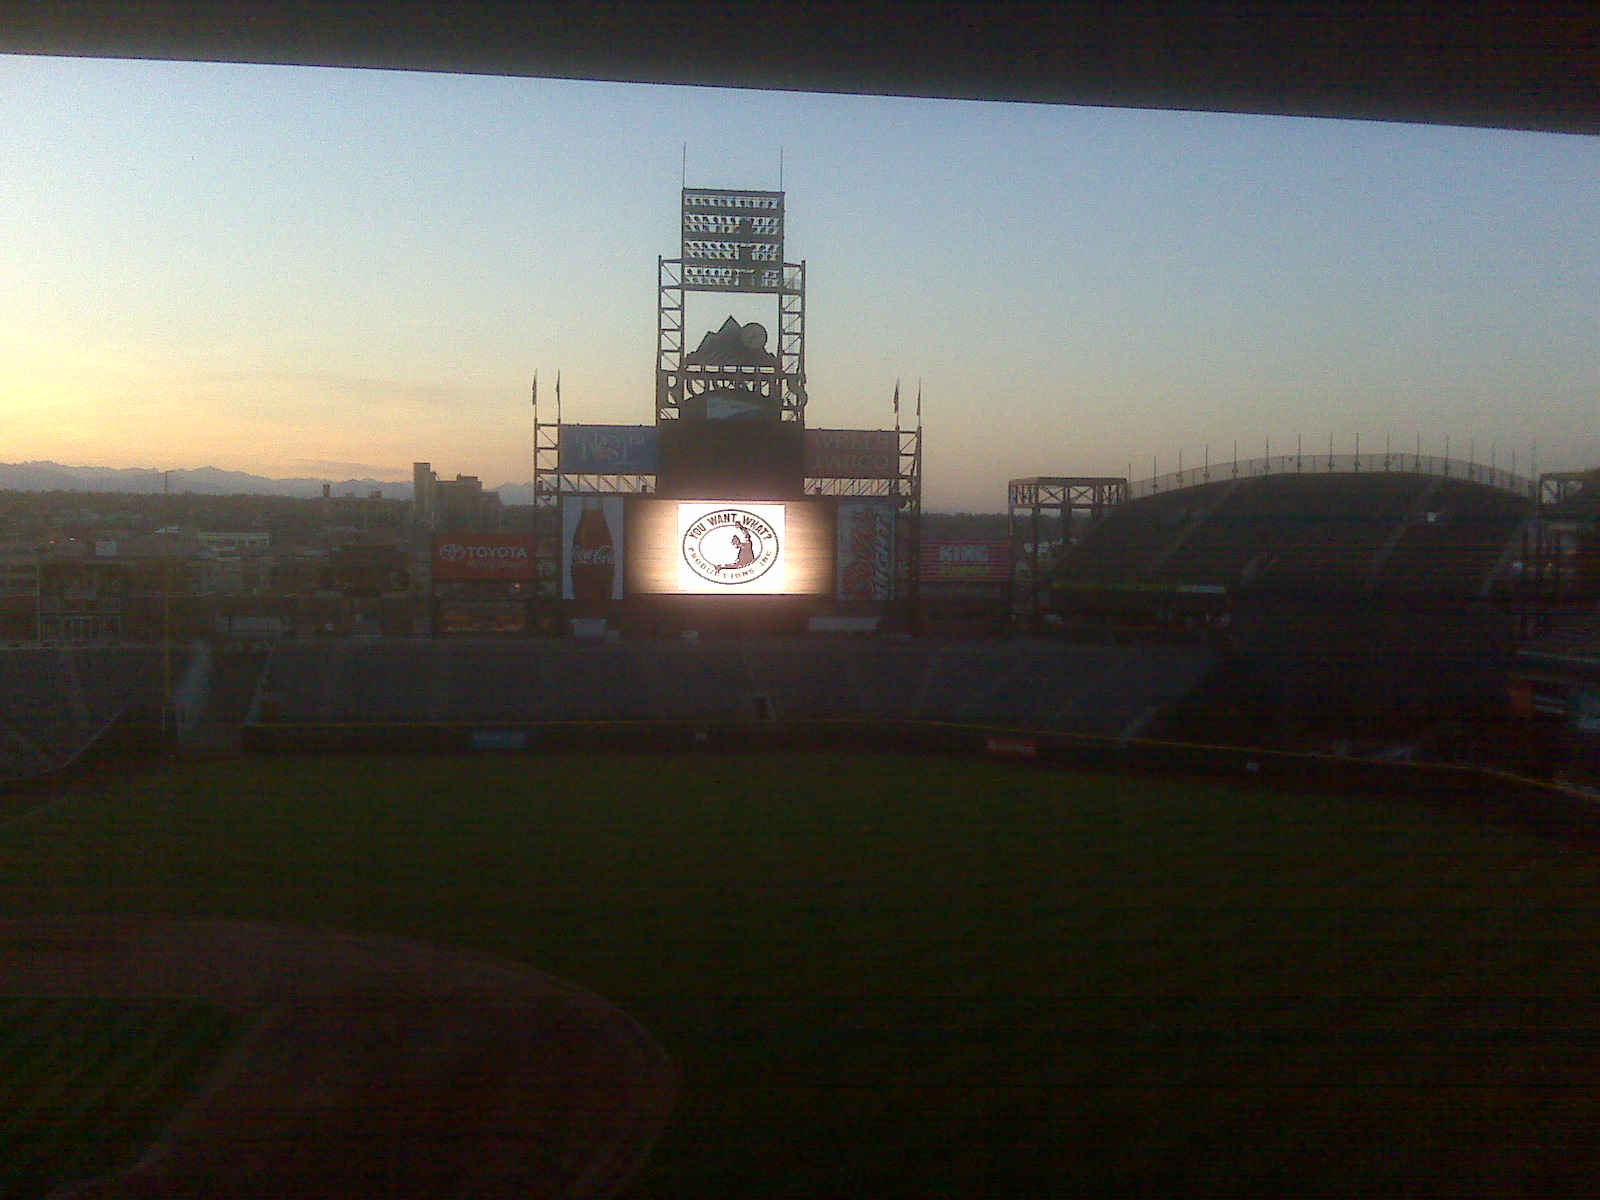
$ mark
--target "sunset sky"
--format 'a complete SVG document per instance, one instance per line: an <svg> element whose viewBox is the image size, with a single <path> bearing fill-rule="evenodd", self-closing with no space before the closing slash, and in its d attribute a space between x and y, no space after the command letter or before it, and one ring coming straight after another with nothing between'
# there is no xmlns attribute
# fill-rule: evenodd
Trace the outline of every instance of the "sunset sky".
<svg viewBox="0 0 1600 1200"><path fill-rule="evenodd" d="M1555 470L1600 464L1600 138L1378 123L802 94L352 70L0 56L0 461L167 468L209 465L273 475L408 477L413 459L499 483L532 478L529 382L563 376L567 420L641 424L652 420L656 256L674 256L684 144L690 185L776 188L782 148L790 258L808 261L810 425L883 427L896 377L909 400L921 379L927 420L926 501L931 508L1002 509L1008 477L1151 471L1213 457L1315 445L1441 449ZM730 313L772 325L767 305L691 297L689 341Z"/></svg>

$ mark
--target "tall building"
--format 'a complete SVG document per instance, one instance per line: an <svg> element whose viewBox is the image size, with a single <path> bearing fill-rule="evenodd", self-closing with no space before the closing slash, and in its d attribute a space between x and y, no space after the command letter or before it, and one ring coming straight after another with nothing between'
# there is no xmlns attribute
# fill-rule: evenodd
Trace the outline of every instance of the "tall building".
<svg viewBox="0 0 1600 1200"><path fill-rule="evenodd" d="M416 462L413 466L413 512L415 528L420 532L433 528L434 497L433 492L436 479L429 462Z"/></svg>
<svg viewBox="0 0 1600 1200"><path fill-rule="evenodd" d="M454 480L434 480L433 491L435 529L447 533L490 533L498 531L501 523L501 506L498 492L484 490L479 477L458 474Z"/></svg>
<svg viewBox="0 0 1600 1200"><path fill-rule="evenodd" d="M463 534L497 532L501 525L501 502L497 492L485 491L478 476L458 474L454 480L440 479L427 462L414 463L413 485L414 491L413 507L415 527L419 535L429 532Z"/></svg>

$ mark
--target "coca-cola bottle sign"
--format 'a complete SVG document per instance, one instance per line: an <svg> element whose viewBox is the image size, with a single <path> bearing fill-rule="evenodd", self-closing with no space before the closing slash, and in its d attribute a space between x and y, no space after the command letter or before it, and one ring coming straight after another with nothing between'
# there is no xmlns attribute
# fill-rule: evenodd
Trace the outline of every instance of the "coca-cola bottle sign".
<svg viewBox="0 0 1600 1200"><path fill-rule="evenodd" d="M570 569L573 600L595 603L607 601L613 598L616 562L614 541L600 497L583 497L582 512L575 527L570 552Z"/></svg>

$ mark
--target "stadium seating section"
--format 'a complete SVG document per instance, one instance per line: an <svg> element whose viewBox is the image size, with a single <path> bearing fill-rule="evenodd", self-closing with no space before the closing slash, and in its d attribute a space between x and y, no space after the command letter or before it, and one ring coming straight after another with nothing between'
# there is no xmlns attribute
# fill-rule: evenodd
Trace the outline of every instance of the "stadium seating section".
<svg viewBox="0 0 1600 1200"><path fill-rule="evenodd" d="M119 719L157 724L166 668L165 658L160 647L79 647L0 650L0 781L39 774L70 762ZM177 649L172 656L172 677L180 679L188 663L189 650Z"/></svg>
<svg viewBox="0 0 1600 1200"><path fill-rule="evenodd" d="M276 698L277 719L286 723L394 723L625 720L900 718L1070 730L1116 735L1191 689L1215 662L1206 650L1074 646L1030 641L921 644L795 642L606 645L565 642L437 642L283 644L276 650L261 687Z"/></svg>
<svg viewBox="0 0 1600 1200"><path fill-rule="evenodd" d="M1189 487L1132 501L1120 507L1063 559L1056 574L1062 583L1078 589L1103 584L1201 584L1272 591L1362 590L1471 596L1481 594L1529 512L1527 499L1477 483L1434 476L1373 472L1369 473L1267 475Z"/></svg>
<svg viewBox="0 0 1600 1200"><path fill-rule="evenodd" d="M313 725L886 718L1132 736L1164 707L1193 691L1217 662L1217 652L1202 647L1081 645L1040 641L595 643L443 640L284 642L269 654L220 656L210 671L197 746L234 747L254 697L271 697L270 721ZM1365 700L1495 693L1511 645L1505 622L1481 601L1528 515L1529 501L1479 483L1421 474L1349 472L1264 475L1221 480L1133 500L1114 511L1056 566L1058 581L1084 593L1100 587L1219 585L1234 595L1233 648L1285 694ZM120 717L154 723L163 688L163 652L153 646L0 651L0 780L34 775L71 761ZM181 677L188 651L172 667Z"/></svg>

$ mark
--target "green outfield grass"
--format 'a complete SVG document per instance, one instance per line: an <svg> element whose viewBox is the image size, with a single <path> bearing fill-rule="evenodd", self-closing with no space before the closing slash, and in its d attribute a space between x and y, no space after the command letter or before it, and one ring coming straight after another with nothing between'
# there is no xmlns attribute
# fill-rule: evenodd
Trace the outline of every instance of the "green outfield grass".
<svg viewBox="0 0 1600 1200"><path fill-rule="evenodd" d="M35 1200L62 1186L111 1174L131 1166L192 1094L241 1031L241 1021L214 1006L185 999L141 1001L47 998L0 999L0 1199Z"/></svg>
<svg viewBox="0 0 1600 1200"><path fill-rule="evenodd" d="M0 832L0 915L69 910L267 918L432 939L516 959L589 987L633 1012L674 1057L686 1086L680 1109L631 1196L656 1198L878 1196L1517 1194L1517 1179L1528 1194L1593 1194L1600 1170L1600 855L1398 802L1041 770L1024 765L845 753L232 759L115 782Z"/></svg>

